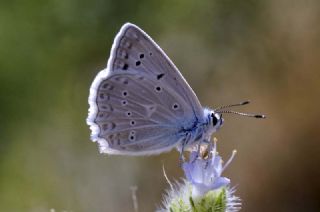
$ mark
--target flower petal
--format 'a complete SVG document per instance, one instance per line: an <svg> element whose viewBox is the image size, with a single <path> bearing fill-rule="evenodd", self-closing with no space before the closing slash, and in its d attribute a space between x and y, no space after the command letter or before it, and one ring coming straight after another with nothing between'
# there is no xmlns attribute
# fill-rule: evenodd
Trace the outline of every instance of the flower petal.
<svg viewBox="0 0 320 212"><path fill-rule="evenodd" d="M214 182L211 186L210 190L218 189L218 188L228 185L230 183L230 179L229 179L225 177L220 177L216 178Z"/></svg>

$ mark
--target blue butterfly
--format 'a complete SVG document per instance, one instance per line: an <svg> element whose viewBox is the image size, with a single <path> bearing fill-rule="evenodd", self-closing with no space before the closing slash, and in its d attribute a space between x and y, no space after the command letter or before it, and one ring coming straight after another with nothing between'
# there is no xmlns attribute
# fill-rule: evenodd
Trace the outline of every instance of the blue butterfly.
<svg viewBox="0 0 320 212"><path fill-rule="evenodd" d="M209 143L212 133L216 132L223 124L222 113L235 113L263 118L263 115L244 114L232 111L222 111L223 108L247 104L247 101L238 104L225 106L212 110L202 107L194 92L176 67L161 49L145 32L135 25L126 23L115 37L107 67L98 74L91 85L89 99L89 114L87 120L92 132L91 139L98 142L101 153L125 155L148 155L157 154L168 151L176 147L180 153L202 143Z"/></svg>

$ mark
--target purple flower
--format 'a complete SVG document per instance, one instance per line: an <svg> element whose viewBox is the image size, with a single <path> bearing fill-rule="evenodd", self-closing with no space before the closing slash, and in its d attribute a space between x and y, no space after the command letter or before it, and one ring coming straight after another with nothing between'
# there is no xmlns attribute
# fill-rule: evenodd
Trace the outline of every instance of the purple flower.
<svg viewBox="0 0 320 212"><path fill-rule="evenodd" d="M223 161L216 151L216 142L215 142L211 152L212 157L208 159L204 159L200 157L197 151L192 151L190 157L189 162L183 163L182 167L184 171L185 175L187 179L192 185L192 196L196 197L197 196L201 196L207 193L208 191L218 189L222 187L226 186L230 183L230 179L221 176L222 173L230 163L237 152L234 150L231 156L227 162L223 165Z"/></svg>
<svg viewBox="0 0 320 212"><path fill-rule="evenodd" d="M186 178L182 183L171 184L167 178L165 172L164 174L171 188L164 197L163 203L163 207L158 210L162 212L173 211L171 212L186 211L206 211L229 212L238 212L241 208L241 202L240 198L234 195L235 189L234 187L230 187L230 179L221 176L222 173L230 163L236 154L236 151L233 152L229 160L224 164L221 158L216 151L216 142L214 142L214 146L206 149L206 151L202 151L203 145L200 149L200 155L198 151L191 151L189 162L184 162L182 165Z"/></svg>

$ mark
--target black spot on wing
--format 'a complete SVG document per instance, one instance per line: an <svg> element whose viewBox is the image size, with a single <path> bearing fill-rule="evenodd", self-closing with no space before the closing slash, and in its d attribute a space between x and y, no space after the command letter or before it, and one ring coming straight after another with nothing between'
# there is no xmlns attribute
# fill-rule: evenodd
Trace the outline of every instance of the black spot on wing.
<svg viewBox="0 0 320 212"><path fill-rule="evenodd" d="M164 75L166 74L162 73L158 75L157 76L157 80L160 80L163 76L164 78Z"/></svg>

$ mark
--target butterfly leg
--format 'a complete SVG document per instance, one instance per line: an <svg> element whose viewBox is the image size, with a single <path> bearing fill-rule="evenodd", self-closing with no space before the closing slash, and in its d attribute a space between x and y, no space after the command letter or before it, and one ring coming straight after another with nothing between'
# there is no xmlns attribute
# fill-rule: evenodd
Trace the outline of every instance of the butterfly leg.
<svg viewBox="0 0 320 212"><path fill-rule="evenodd" d="M201 155L201 158L204 158L206 155L205 156L206 152L204 151L208 151L208 149L204 150L201 149L202 142L203 143L209 145L210 145L208 141L204 139L200 139L198 144L197 147L197 154L193 162ZM210 148L209 151L210 153Z"/></svg>
<svg viewBox="0 0 320 212"><path fill-rule="evenodd" d="M185 161L185 158L183 154L185 145L186 145L186 142L183 142L182 145L180 152L179 159L179 166L182 167L182 165Z"/></svg>
<svg viewBox="0 0 320 212"><path fill-rule="evenodd" d="M200 139L198 144L197 147L198 145L197 152L196 156L192 162L192 163L196 161L196 160L200 155L201 151L201 147L202 139Z"/></svg>
<svg viewBox="0 0 320 212"><path fill-rule="evenodd" d="M210 160L212 156L212 151L213 147L212 142L208 141L209 140L204 140L204 142L208 145L206 150L207 152L207 157L203 159L206 161L205 169L208 167Z"/></svg>
<svg viewBox="0 0 320 212"><path fill-rule="evenodd" d="M210 156L213 147L212 146L212 142L211 142L206 139L200 139L198 145L197 151L197 155L193 161L191 162L194 162L200 155L202 159L208 162L210 158L211 154ZM206 144L206 148L205 149L201 148L203 146L201 146L202 144Z"/></svg>
<svg viewBox="0 0 320 212"><path fill-rule="evenodd" d="M185 158L183 154L185 149L185 147L189 141L191 137L191 134L189 133L188 132L182 142L180 153L179 160L180 166L183 166L181 165L185 162Z"/></svg>

